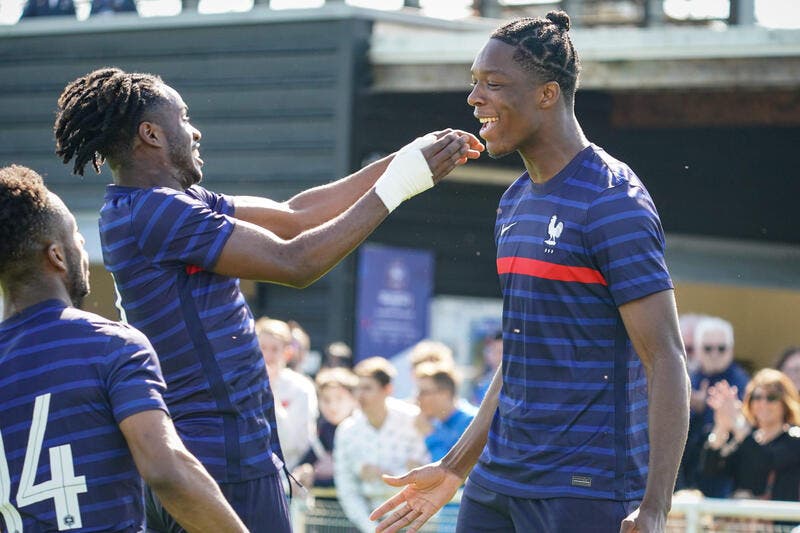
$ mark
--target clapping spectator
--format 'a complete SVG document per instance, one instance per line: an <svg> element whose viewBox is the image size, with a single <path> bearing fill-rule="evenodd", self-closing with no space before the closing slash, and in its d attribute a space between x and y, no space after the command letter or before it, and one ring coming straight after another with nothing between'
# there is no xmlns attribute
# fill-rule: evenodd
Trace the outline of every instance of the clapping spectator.
<svg viewBox="0 0 800 533"><path fill-rule="evenodd" d="M786 375L774 369L764 369L757 373L747 386L743 402L738 399L736 388L722 381L708 389L708 404L714 412L714 427L707 440L703 456L704 473L711 475L725 472L734 478L735 497L757 498L775 500L798 501L800 482L800 428L796 427L800 420L800 401L796 387Z"/></svg>
<svg viewBox="0 0 800 533"><path fill-rule="evenodd" d="M691 374L691 411L689 432L681 470L684 488L699 488L707 497L727 497L730 493L732 482L728 477L721 475L716 477L702 474L700 470L699 459L705 442L713 426L714 420L713 410L707 408L707 392L710 387L721 381L725 381L737 390L740 399L748 381L747 373L734 361L734 340L733 327L729 322L717 317L702 317L695 326L694 347L699 363L698 369Z"/></svg>

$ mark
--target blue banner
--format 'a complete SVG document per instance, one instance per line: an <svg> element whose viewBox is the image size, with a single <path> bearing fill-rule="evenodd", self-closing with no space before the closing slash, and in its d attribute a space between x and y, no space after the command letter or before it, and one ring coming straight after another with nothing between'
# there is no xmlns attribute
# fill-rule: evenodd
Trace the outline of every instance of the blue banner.
<svg viewBox="0 0 800 533"><path fill-rule="evenodd" d="M377 355L390 358L408 348L428 335L428 314L433 285L434 259L432 251L368 244L362 246L359 251L356 312L357 326L354 356L355 362Z"/></svg>

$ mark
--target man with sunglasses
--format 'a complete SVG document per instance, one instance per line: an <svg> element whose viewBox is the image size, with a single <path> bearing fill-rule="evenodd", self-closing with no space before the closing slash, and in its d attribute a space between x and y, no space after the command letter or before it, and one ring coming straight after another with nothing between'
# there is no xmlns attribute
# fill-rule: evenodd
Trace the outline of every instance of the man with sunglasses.
<svg viewBox="0 0 800 533"><path fill-rule="evenodd" d="M698 488L708 497L726 497L730 495L732 486L730 478L724 475L711 476L702 474L699 460L703 447L714 424L713 410L708 407L706 402L708 388L724 380L731 386L737 386L740 401L749 380L747 373L733 360L734 337L732 325L726 320L716 317L702 317L695 326L693 345L699 367L690 375L692 388L691 397L691 409L689 433L683 461L683 476L685 487Z"/></svg>

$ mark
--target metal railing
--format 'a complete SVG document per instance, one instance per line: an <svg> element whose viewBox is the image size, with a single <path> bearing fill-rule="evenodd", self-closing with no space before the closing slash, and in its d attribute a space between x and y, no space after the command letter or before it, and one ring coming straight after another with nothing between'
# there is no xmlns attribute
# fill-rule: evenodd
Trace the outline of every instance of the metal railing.
<svg viewBox="0 0 800 533"><path fill-rule="evenodd" d="M674 499L667 526L667 533L800 533L800 502L792 502L736 499L684 498L678 496ZM338 502L334 499L317 498L293 503L293 520L296 533L358 533L357 529L349 522ZM425 525L422 531L429 533L451 533L455 531L458 512L458 502L456 497L453 504L447 506Z"/></svg>

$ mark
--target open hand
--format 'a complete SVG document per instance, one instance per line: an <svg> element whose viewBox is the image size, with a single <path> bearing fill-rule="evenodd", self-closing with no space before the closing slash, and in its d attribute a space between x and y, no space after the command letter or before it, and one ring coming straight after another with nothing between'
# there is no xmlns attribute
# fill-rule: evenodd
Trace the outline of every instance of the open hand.
<svg viewBox="0 0 800 533"><path fill-rule="evenodd" d="M403 528L408 528L408 532L416 532L440 509L451 500L464 480L451 471L441 466L439 461L413 470L406 474L398 477L384 475L383 479L387 484L397 487L404 487L402 491L385 502L371 513L370 520L377 520L396 508L390 515L377 526L376 532L394 533Z"/></svg>

